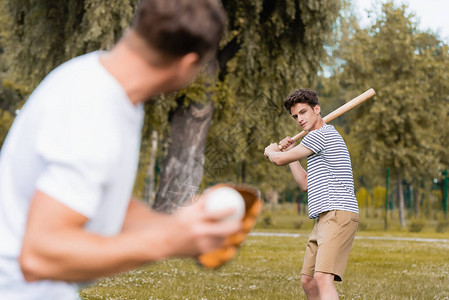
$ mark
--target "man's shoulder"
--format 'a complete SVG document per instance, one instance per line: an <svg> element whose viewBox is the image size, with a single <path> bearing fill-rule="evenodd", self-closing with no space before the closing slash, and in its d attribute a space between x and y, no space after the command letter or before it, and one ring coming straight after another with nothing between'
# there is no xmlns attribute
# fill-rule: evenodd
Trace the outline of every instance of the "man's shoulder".
<svg viewBox="0 0 449 300"><path fill-rule="evenodd" d="M64 62L51 71L45 79L45 80L49 80L64 81L68 85L72 85L77 82L84 81L92 81L92 79L97 78L97 81L102 78L98 78L101 69L101 65L99 59L101 52L99 51L96 51L88 53L70 59Z"/></svg>
<svg viewBox="0 0 449 300"><path fill-rule="evenodd" d="M75 110L79 105L84 111L95 110L95 106L101 105L106 107L110 104L109 98L112 96L117 97L123 95L123 90L119 84L104 68L99 60L102 51L95 51L74 58L62 64L53 70L44 80L38 88L34 96L40 97L42 96L50 102L63 102L70 103L70 107ZM105 109L102 106L100 110Z"/></svg>
<svg viewBox="0 0 449 300"><path fill-rule="evenodd" d="M87 65L92 66L92 62L94 62L98 60L102 52L103 51L95 51L91 52L74 57L61 64L59 67L73 67L81 65Z"/></svg>

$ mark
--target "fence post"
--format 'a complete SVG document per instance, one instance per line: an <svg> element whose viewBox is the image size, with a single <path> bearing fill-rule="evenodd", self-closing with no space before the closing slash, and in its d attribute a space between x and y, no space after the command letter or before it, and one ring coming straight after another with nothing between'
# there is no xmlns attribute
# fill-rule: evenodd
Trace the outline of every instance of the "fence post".
<svg viewBox="0 0 449 300"><path fill-rule="evenodd" d="M446 171L443 171L444 179L444 187L443 202L444 214L446 220L447 218L447 211L448 193L448 189L449 181L448 174L448 170L444 170Z"/></svg>
<svg viewBox="0 0 449 300"><path fill-rule="evenodd" d="M386 174L386 192L385 209L385 216L384 223L385 231L388 227L388 217L389 199L388 200L389 192L389 175L390 169L391 168L387 167Z"/></svg>

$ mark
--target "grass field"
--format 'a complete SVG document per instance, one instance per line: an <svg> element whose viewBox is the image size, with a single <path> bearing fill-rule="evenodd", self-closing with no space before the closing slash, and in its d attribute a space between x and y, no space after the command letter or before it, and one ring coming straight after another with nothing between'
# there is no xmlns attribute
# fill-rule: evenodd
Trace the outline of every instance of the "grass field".
<svg viewBox="0 0 449 300"><path fill-rule="evenodd" d="M397 232L418 232L432 235L433 233L447 233L449 237L449 220L445 219L442 212L437 213L432 219L426 219L422 218L418 219L406 218L407 227L401 228L398 218L398 214L397 210L388 212L387 227L385 231L385 211L382 209L371 210L367 213L365 209L360 209L360 214L359 231L364 232L370 232L376 234L379 232L388 232L392 233ZM307 230L311 231L314 224L308 217L305 211L300 215L296 212L296 205L287 203L285 204L273 206L265 205L263 213L260 216L256 225L256 229L265 230L279 230L283 231L300 230ZM437 237L442 235L436 234Z"/></svg>
<svg viewBox="0 0 449 300"><path fill-rule="evenodd" d="M180 259L172 259L150 264L137 270L114 277L107 278L82 291L81 295L83 299L305 299L300 283L300 270L308 231L304 230L295 231L303 234L297 237L250 236L242 247L234 260L216 271L204 270L195 264L194 260ZM360 232L354 244L343 283L335 283L341 299L449 299L449 242L423 242L364 239L370 234ZM448 238L448 234L404 233L399 232L394 234L378 232L377 236L403 236L442 238Z"/></svg>

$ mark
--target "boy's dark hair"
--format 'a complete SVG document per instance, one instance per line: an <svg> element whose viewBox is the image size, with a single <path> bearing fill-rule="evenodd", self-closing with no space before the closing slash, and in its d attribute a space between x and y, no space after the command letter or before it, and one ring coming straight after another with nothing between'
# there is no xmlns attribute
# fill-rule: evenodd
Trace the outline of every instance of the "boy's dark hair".
<svg viewBox="0 0 449 300"><path fill-rule="evenodd" d="M226 21L226 13L218 0L141 0L132 24L132 29L148 43L148 45L165 55L173 57L180 57L191 52L197 53L201 59L215 53L219 42L224 32Z"/></svg>
<svg viewBox="0 0 449 300"><path fill-rule="evenodd" d="M319 105L318 94L317 92L309 89L298 89L293 92L284 100L284 104L283 104L286 110L290 113L291 113L291 107L298 103L305 103L309 105L309 106L313 108L317 105Z"/></svg>

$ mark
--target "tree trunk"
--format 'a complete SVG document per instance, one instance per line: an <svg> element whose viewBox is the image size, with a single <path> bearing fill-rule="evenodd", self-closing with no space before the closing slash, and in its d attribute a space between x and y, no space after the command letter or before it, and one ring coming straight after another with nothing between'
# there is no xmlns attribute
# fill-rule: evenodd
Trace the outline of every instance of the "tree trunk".
<svg viewBox="0 0 449 300"><path fill-rule="evenodd" d="M183 102L179 103L173 114L170 124L169 143L167 154L162 163L160 178L160 182L153 209L171 214L177 207L189 205L193 196L197 193L203 174L203 169L205 161L205 148L207 135L214 112L214 107L210 94L206 94L207 99L206 103L191 103L186 108ZM215 78L219 66L217 60L212 60L205 67L205 74L210 78Z"/></svg>
<svg viewBox="0 0 449 300"><path fill-rule="evenodd" d="M404 198L402 185L402 181L401 177L400 168L398 168L397 171L397 184L398 198L399 218L401 226L402 227L406 227L405 217L404 210Z"/></svg>
<svg viewBox="0 0 449 300"><path fill-rule="evenodd" d="M153 130L152 132L151 145L150 156L150 160L147 171L147 175L148 181L146 185L145 195L145 199L148 204L151 205L154 203L155 193L155 168L157 152L158 142L158 135L157 131Z"/></svg>
<svg viewBox="0 0 449 300"><path fill-rule="evenodd" d="M196 194L203 175L204 155L207 134L214 111L214 107L211 101L206 104L192 103L186 108L181 105L175 110L171 124L169 137L170 141L167 155L164 159L162 165L160 183L155 202L153 206L156 210L169 213L174 211L179 206L184 205L188 205L190 199Z"/></svg>

